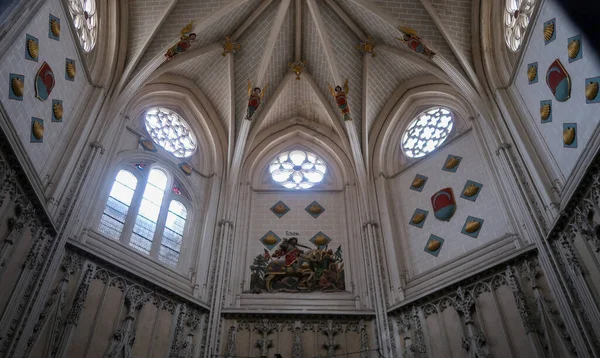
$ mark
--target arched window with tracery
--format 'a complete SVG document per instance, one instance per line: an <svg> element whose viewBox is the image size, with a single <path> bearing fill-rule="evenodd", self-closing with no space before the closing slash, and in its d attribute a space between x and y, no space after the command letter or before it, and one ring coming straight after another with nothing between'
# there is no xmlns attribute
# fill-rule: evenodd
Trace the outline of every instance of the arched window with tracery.
<svg viewBox="0 0 600 358"><path fill-rule="evenodd" d="M115 178L99 224L98 231L108 237L118 241L169 266L176 267L180 256L188 215L188 210L180 187L169 172L158 166L153 166L147 170L146 165L136 164L132 170L126 169L120 170Z"/></svg>
<svg viewBox="0 0 600 358"><path fill-rule="evenodd" d="M444 143L448 137L454 125L453 115L451 111L444 107L433 107L422 112L413 119L405 131L402 137L402 149L407 156L413 158L417 158L422 157L432 152Z"/></svg>
<svg viewBox="0 0 600 358"><path fill-rule="evenodd" d="M507 46L515 53L520 47L523 41L535 7L535 0L505 0L504 23L504 35Z"/></svg>
<svg viewBox="0 0 600 358"><path fill-rule="evenodd" d="M327 168L323 160L313 153L300 150L293 150L281 153L274 158L269 166L269 171L273 180L288 189L308 189L321 182L326 174Z"/></svg>
<svg viewBox="0 0 600 358"><path fill-rule="evenodd" d="M96 0L69 0L68 5L69 11L71 15L73 24L76 30L82 49L86 52L91 52L94 48L96 43L98 28L98 20L96 8Z"/></svg>

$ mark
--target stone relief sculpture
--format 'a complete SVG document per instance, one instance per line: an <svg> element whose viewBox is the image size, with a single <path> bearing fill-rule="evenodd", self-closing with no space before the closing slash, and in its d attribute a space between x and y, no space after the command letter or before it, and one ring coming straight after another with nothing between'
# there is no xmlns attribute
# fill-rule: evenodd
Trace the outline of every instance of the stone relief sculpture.
<svg viewBox="0 0 600 358"><path fill-rule="evenodd" d="M298 238L293 237L284 240L272 254L266 248L264 254L256 256L251 267L251 277L250 290L255 293L266 292L310 292L318 290L325 292L335 292L345 290L344 264L343 262L341 246L334 252L326 247L313 249L298 243ZM301 248L309 249L304 252Z"/></svg>

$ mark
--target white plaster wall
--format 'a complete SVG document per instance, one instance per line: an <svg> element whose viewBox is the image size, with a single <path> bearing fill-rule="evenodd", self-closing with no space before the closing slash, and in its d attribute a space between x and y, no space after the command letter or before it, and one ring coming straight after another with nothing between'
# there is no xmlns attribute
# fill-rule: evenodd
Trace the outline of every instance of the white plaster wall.
<svg viewBox="0 0 600 358"><path fill-rule="evenodd" d="M346 277L348 278L348 266L349 250L345 224L345 203L343 192L318 192L310 191L286 192L253 192L251 206L249 236L247 240L246 263L244 269L246 280L250 282L250 265L256 256L263 253L265 246L260 242L260 238L270 230L276 233L281 239L290 235L285 235L285 230L299 233L298 238L300 244L313 248L316 248L309 240L316 234L321 231L331 238L330 249L335 251L341 244L345 265ZM316 220L304 210L314 199L326 209ZM291 209L287 214L279 218L269 210L280 199Z"/></svg>
<svg viewBox="0 0 600 358"><path fill-rule="evenodd" d="M65 153L57 153L54 149L60 141L70 140L62 134L68 133L67 128L82 119L73 117L74 107L84 105L82 97L88 84L85 77L81 60L78 56L75 43L77 39L71 36L69 26L70 16L64 13L59 0L48 0L43 5L24 31L20 34L10 50L0 55L0 101L9 116L16 131L39 176L43 176L49 169L47 165L55 155L61 156ZM45 60L54 71L55 81L55 87L46 101L41 101L35 97L35 75ZM23 101L9 99L9 77L10 73L25 75L25 88ZM43 118L45 130L42 143L30 143L31 123L31 117ZM39 40L39 50L38 63L25 59L26 34L30 34ZM49 13L61 19L60 41L53 40L48 37L48 31ZM52 99L58 99L63 101L64 114L62 123L52 122ZM65 62L66 58L75 60L77 72L73 83L65 79Z"/></svg>
<svg viewBox="0 0 600 358"><path fill-rule="evenodd" d="M548 150L553 156L565 179L569 177L577 161L587 144L600 119L600 104L586 104L584 82L586 78L600 76L600 59L586 38L582 37L583 58L569 64L567 45L568 38L581 34L581 31L562 10L555 0L547 0L543 4L536 22L530 30L533 32L513 85L518 91L532 116L523 120L533 120L542 137L545 147L541 150ZM546 72L551 63L558 58L570 76L571 82L571 98L564 102L558 102L553 95L545 80ZM577 123L578 135L578 148L563 148L562 132L564 123ZM556 17L556 40L546 45L544 44L543 29L544 22ZM539 108L541 100L552 100L552 123L541 124ZM538 82L530 85L527 78L527 65L534 62L538 62Z"/></svg>
<svg viewBox="0 0 600 358"><path fill-rule="evenodd" d="M487 171L485 162L475 142L474 134L472 131L461 138L432 155L392 180L391 187L398 230L395 240L406 240L410 258L408 264L412 267L413 275L418 275L483 246L510 231L510 226L505 212L492 188L493 184ZM441 221L434 217L431 201L432 194L445 187L452 187L456 203L456 212L449 222ZM468 216L485 219L477 239L460 233ZM475 202L464 199L460 197L467 179L484 184ZM437 258L423 250L431 233L445 239L445 241ZM455 174L441 170L449 153L463 158ZM408 224L416 208L424 209L429 212L422 229ZM409 189L416 173L429 177L421 193ZM402 237L404 231L406 238Z"/></svg>

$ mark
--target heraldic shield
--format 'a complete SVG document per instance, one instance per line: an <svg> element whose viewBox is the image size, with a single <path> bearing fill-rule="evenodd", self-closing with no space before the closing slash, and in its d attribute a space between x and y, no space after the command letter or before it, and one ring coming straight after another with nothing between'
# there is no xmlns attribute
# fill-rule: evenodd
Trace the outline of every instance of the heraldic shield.
<svg viewBox="0 0 600 358"><path fill-rule="evenodd" d="M35 85L36 97L44 102L48 98L51 92L55 85L55 79L54 74L48 63L44 62L38 71L36 75L35 81Z"/></svg>
<svg viewBox="0 0 600 358"><path fill-rule="evenodd" d="M456 204L452 189L448 187L440 190L434 194L431 198L432 205L435 217L439 220L444 221L449 221L454 214L456 209Z"/></svg>
<svg viewBox="0 0 600 358"><path fill-rule="evenodd" d="M557 101L563 102L568 100L570 98L571 86L570 78L568 73L561 63L557 58L549 67L546 74L546 81L548 86L554 95Z"/></svg>

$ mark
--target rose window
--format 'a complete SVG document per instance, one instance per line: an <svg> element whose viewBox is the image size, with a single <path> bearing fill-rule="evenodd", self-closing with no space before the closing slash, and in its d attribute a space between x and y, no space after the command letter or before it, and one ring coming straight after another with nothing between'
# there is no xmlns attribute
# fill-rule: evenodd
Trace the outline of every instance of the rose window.
<svg viewBox="0 0 600 358"><path fill-rule="evenodd" d="M196 139L189 126L179 114L169 109L156 107L147 111L145 117L145 125L148 132L153 141L163 148L177 157L187 157L193 154L197 148Z"/></svg>
<svg viewBox="0 0 600 358"><path fill-rule="evenodd" d="M419 158L433 151L441 145L447 138L453 127L453 116L449 109L442 107L435 107L425 111L420 114L410 123L403 136L402 143L402 148L407 156L414 158Z"/></svg>
<svg viewBox="0 0 600 358"><path fill-rule="evenodd" d="M535 0L506 0L504 16L505 34L505 40L508 47L513 51L517 51L521 44L530 21L531 16L534 10Z"/></svg>
<svg viewBox="0 0 600 358"><path fill-rule="evenodd" d="M293 150L293 151L281 153L273 160L269 166L269 171L274 181L290 189L307 189L322 181L326 172L326 166L322 160L314 154L300 150Z"/></svg>
<svg viewBox="0 0 600 358"><path fill-rule="evenodd" d="M74 26L78 34L81 45L85 52L90 52L95 46L97 34L97 24L98 20L96 14L96 5L95 0L69 0L69 8L73 21Z"/></svg>

